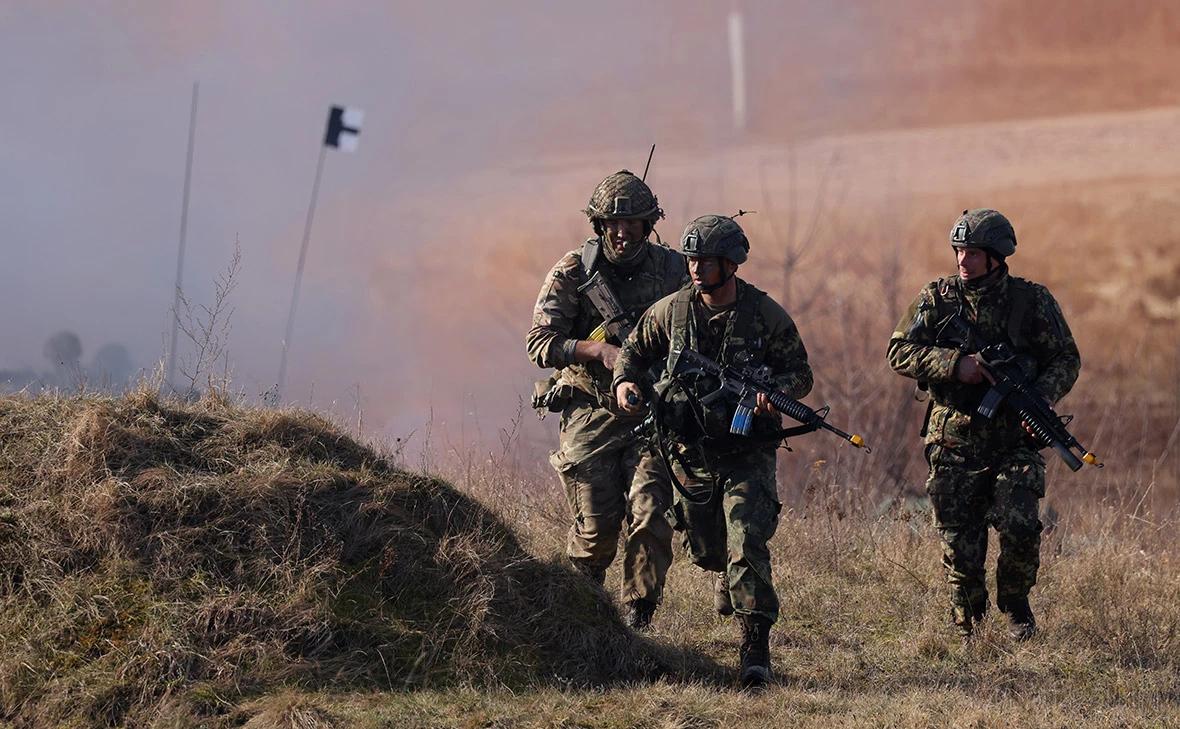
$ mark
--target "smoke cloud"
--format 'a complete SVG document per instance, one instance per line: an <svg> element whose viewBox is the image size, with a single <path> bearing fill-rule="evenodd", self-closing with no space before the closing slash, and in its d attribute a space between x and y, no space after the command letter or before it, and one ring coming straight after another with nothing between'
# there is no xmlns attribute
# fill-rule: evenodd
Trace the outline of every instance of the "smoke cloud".
<svg viewBox="0 0 1180 729"><path fill-rule="evenodd" d="M252 3L53 3L0 5L0 64L24 71L0 76L0 92L15 112L0 118L0 218L5 221L0 307L7 313L0 367L16 372L38 367L45 334L65 327L84 341L124 343L96 352L94 365L116 381L161 359L169 327L191 84L201 82L184 290L193 303L208 303L238 240L243 254L229 348L236 385L252 397L272 387L323 123L330 104L352 104L367 112L357 154L328 153L291 354L288 399L345 414L363 407L368 428L399 435L431 419L485 429L489 440L541 374L524 361L523 341L536 291L547 268L590 231L579 211L598 179L620 168L641 169L649 144L658 144L650 180L670 216L658 229L670 241L694 215L756 207L766 190L812 200L824 174L839 175L827 204L887 199L897 182L928 179L912 158L922 144L823 143L844 135L1094 109L1103 89L1123 88L1118 72L1143 60L1107 64L1089 93L1055 102L1021 71L1048 61L1031 30L1006 45L988 40L1020 4L993 1L964 6L921 0L879 6L754 0L737 4L746 15L750 124L742 137L730 128L726 7L705 1L568 4L510 0L494 3L275 5ZM1119 32L1125 46L1159 61L1172 43L1142 34L1161 18L1150 7ZM1176 82L1161 75L1140 91L1152 104L1180 100ZM1056 61L1092 52L1084 34L1056 38ZM1071 3L1068 11L1082 22L1102 22L1097 4ZM1020 109L987 89L1032 88ZM1125 109L1138 103L1125 95L1107 94ZM1062 75L1042 80L1060 88Z"/></svg>

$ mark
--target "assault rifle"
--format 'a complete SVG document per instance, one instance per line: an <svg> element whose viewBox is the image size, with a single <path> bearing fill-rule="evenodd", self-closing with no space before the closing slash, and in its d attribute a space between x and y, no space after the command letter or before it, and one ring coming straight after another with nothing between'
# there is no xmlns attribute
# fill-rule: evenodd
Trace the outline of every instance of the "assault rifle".
<svg viewBox="0 0 1180 729"><path fill-rule="evenodd" d="M975 412L991 420L1005 403L1020 416L1025 426L1040 443L1051 447L1074 472L1081 469L1084 463L1101 468L1103 464L1068 432L1067 427L1074 417L1058 415L1047 400L1035 388L1018 357L1007 343L988 344L981 339L975 327L960 314L956 313L946 319L941 328L938 339L952 343L967 354L974 354L994 381ZM1080 452L1081 457L1074 453L1075 449Z"/></svg>
<svg viewBox="0 0 1180 729"><path fill-rule="evenodd" d="M747 365L722 365L689 348L682 348L675 358L675 365L670 375L675 379L691 373L699 373L717 378L720 383L718 389L700 398L700 404L707 407L721 398L734 399L737 403L730 427L731 434L746 436L751 432L758 393L767 395L771 404L781 413L801 423L803 427L784 430L784 437L822 429L830 431L856 447L872 452L860 435L847 433L826 422L830 407L826 405L816 410L780 392L772 382L770 368Z"/></svg>
<svg viewBox="0 0 1180 729"><path fill-rule="evenodd" d="M636 324L634 316L623 308L618 299L603 277L601 271L597 271L577 290L586 296L604 320L587 337L591 341L605 342L608 337L621 345Z"/></svg>

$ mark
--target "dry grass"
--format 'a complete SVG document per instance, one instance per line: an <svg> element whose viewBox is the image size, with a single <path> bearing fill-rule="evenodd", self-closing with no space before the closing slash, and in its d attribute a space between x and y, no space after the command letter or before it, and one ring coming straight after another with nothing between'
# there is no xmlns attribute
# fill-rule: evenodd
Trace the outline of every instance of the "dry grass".
<svg viewBox="0 0 1180 729"><path fill-rule="evenodd" d="M761 696L748 696L732 687L738 637L734 624L711 614L707 578L681 560L673 567L667 601L657 616L653 639L686 647L717 660L724 671L694 679L669 678L600 690L564 690L543 687L525 692L428 690L391 695L333 692L303 694L302 700L334 715L337 726L462 727L724 727L741 725L874 727L945 726L962 727L1173 726L1180 722L1180 654L1173 532L1135 527L1134 522L1095 510L1086 524L1060 523L1046 540L1042 578L1033 600L1044 630L1031 644L1012 644L998 615L988 619L974 643L964 648L950 632L935 537L925 515L833 520L787 514L775 539L776 579L784 601L782 620L772 635L778 682Z"/></svg>
<svg viewBox="0 0 1180 729"><path fill-rule="evenodd" d="M882 217L827 210L814 250L783 281L817 368L818 388L808 401L832 403L834 423L869 434L876 453L868 457L822 435L798 439L780 461L780 493L787 507L773 546L784 617L773 635L779 683L757 698L733 690L737 628L711 615L707 578L678 559L650 641L638 641L621 626L609 598L560 565L567 510L540 454L545 438L522 444L520 414L501 432L499 452L421 431L424 453L378 453L313 414L238 408L215 397L185 406L138 393L121 400L86 397L0 400L0 720L16 726L721 727L753 722L814 726L1180 726L1180 585L1176 580L1176 495L1180 492L1176 320L1164 305L1176 298L1170 249L1180 181L1160 182L1146 198L1139 180L1047 191L1009 190L992 201L1026 223L1017 272L1050 283L1068 313L1087 361L1083 376L1065 409L1080 414L1073 431L1111 463L1107 469L1073 474L1051 460L1047 505L1053 514L1034 604L1045 630L1031 645L1012 645L998 617L989 618L973 646L961 647L948 630L937 544L922 498L922 465L915 435L922 409L883 363L884 339L909 295L945 266L943 211L954 207L948 198L915 199L895 210L899 241L920 240L921 254L902 267L900 242L859 258L840 241L871 240ZM772 253L786 248L772 208L749 225ZM1104 245L1132 228L1140 233L1133 247ZM457 485L400 468L403 457ZM1083 259L1103 277L1054 264ZM770 267L757 271L773 294L777 279Z"/></svg>
<svg viewBox="0 0 1180 729"><path fill-rule="evenodd" d="M711 614L707 577L680 558L649 641L636 639L621 626L607 596L559 564L565 517L558 489L491 458L454 472L468 492L395 468L315 415L240 409L213 398L189 406L162 402L142 392L123 400L89 398L0 400L0 616L0 719L14 726L497 727L722 727L751 722L814 726L1164 726L1180 723L1180 585L1175 581L1175 522L1102 504L1063 510L1046 539L1041 580L1033 599L1045 631L1030 644L1013 645L999 616L988 619L974 644L961 647L948 628L936 536L920 503L875 515L855 493L835 486L840 470L813 474L810 498L784 514L773 548L784 616L772 636L779 681L763 695L751 697L734 690L737 626Z"/></svg>
<svg viewBox="0 0 1180 729"><path fill-rule="evenodd" d="M204 725L236 721L236 707L245 699L284 687L399 691L430 686L602 685L662 670L674 651L657 658L624 629L605 595L564 566L532 557L493 513L441 481L398 470L324 421L307 413L239 409L212 397L193 405L162 402L143 390L123 400L92 398L0 399L0 688L0 718L19 726L144 724L163 708Z"/></svg>

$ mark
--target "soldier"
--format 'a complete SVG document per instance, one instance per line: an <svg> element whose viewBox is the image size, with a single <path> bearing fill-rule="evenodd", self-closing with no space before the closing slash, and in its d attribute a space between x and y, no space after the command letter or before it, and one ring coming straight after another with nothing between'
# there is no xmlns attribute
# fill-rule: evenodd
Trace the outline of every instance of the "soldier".
<svg viewBox="0 0 1180 729"><path fill-rule="evenodd" d="M926 486L943 547L942 560L951 589L952 620L962 638L969 638L988 608L985 567L989 523L997 530L1000 549L996 573L996 607L1007 616L1013 639L1026 640L1036 632L1036 622L1027 597L1037 578L1041 530L1037 504L1045 493L1045 465L1038 446L1016 414L1002 410L991 421L975 414L992 378L975 354L965 353L940 337L940 324L957 311L972 323L982 342L1008 344L1022 361L1041 396L1053 404L1069 392L1079 373L1081 357L1057 303L1045 287L1010 275L1005 259L1016 251L1016 237L1010 221L992 209L965 210L951 229L950 242L957 257L958 273L927 284L905 312L888 346L888 360L895 372L917 380L930 396L924 429L926 458L930 469Z"/></svg>
<svg viewBox="0 0 1180 729"><path fill-rule="evenodd" d="M746 261L750 245L740 226L731 218L708 214L689 223L680 242L693 283L656 303L643 317L624 345L614 368L615 396L627 411L639 412L645 399L655 398L646 375L652 365L667 360L663 379L656 385L661 425L671 433L665 453L678 481L672 514L691 560L702 569L720 573L719 613L736 613L743 629L739 679L743 687L758 688L770 681L769 630L778 617L779 602L773 586L768 542L775 532L781 507L777 494L776 449L782 438L778 433L779 416L763 394L759 394L753 431L748 437L729 434L733 403L715 403L707 408L692 404L717 386L715 382L673 383L666 373L671 372L678 352L686 346L722 364L769 366L774 385L790 397L799 398L811 391L812 374L804 347L792 319L768 295L735 276L738 266Z"/></svg>
<svg viewBox="0 0 1180 729"><path fill-rule="evenodd" d="M639 178L625 169L604 179L595 189L585 211L597 236L562 257L549 273L541 289L526 342L530 358L537 366L558 368L558 374L539 383L533 407L561 413L559 447L549 458L564 485L573 520L567 543L567 554L575 566L601 585L617 550L622 523L627 520L621 593L628 625L639 630L648 627L661 597L666 574L672 560L671 529L664 515L671 501L671 486L661 466L632 433L642 419L619 410L609 385L620 342L606 335L601 325L622 326L621 336L651 304L687 282L684 259L678 253L648 240L656 221L664 216L651 189ZM618 300L622 315L600 311L593 293Z"/></svg>

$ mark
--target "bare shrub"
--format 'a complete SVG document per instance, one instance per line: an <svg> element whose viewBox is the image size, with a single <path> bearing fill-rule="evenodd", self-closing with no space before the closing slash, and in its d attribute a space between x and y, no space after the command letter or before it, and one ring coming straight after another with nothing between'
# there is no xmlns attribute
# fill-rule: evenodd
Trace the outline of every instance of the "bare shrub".
<svg viewBox="0 0 1180 729"><path fill-rule="evenodd" d="M237 283L236 279L241 267L240 241L235 240L234 252L228 265L215 279L212 304L194 306L181 290L176 291L180 309L175 313L178 328L194 349L190 355L178 359L179 370L186 383L185 388L176 388L176 392L188 399L195 397L201 388L227 390L230 382L228 343L233 312L230 297Z"/></svg>

